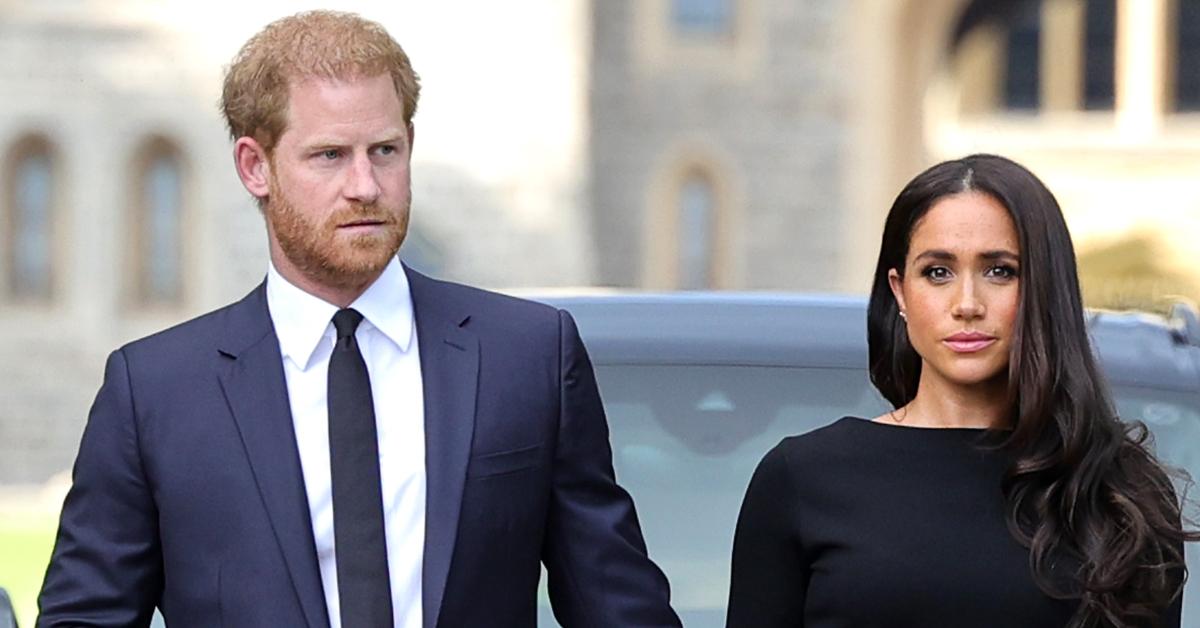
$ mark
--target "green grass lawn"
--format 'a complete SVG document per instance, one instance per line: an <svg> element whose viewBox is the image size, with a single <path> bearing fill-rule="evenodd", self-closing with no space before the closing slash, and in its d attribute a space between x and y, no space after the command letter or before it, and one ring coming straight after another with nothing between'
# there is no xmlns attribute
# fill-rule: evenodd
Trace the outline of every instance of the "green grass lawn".
<svg viewBox="0 0 1200 628"><path fill-rule="evenodd" d="M9 512L0 512L0 585L8 591L13 600L19 624L24 628L32 627L36 613L36 599L53 545L57 521L56 515L46 514L13 514Z"/></svg>

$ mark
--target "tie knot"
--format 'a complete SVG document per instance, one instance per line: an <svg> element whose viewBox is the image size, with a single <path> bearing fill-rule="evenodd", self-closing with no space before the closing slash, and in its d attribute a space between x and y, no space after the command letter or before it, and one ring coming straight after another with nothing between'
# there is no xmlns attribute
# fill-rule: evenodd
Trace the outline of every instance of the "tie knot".
<svg viewBox="0 0 1200 628"><path fill-rule="evenodd" d="M354 309L346 308L337 311L333 317L332 321L339 341L354 335L357 327L363 319L363 315Z"/></svg>

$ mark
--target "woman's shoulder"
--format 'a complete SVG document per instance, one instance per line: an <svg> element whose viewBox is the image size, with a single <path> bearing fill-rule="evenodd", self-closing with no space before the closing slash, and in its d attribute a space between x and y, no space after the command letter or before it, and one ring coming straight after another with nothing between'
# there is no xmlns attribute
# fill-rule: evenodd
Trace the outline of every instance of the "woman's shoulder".
<svg viewBox="0 0 1200 628"><path fill-rule="evenodd" d="M780 446L789 449L796 449L819 448L852 442L858 438L857 434L864 425L873 422L869 419L851 416L845 416L822 426L800 434L786 437L781 441Z"/></svg>
<svg viewBox="0 0 1200 628"><path fill-rule="evenodd" d="M790 499L802 499L813 491L825 491L832 478L860 477L864 467L874 466L872 461L879 456L864 446L860 433L870 428L870 420L856 417L843 417L832 422L807 432L785 438L763 456L754 473L749 494L756 495L790 495Z"/></svg>
<svg viewBox="0 0 1200 628"><path fill-rule="evenodd" d="M802 465L827 465L837 459L844 458L847 452L861 451L862 440L860 434L864 425L872 421L857 417L845 416L825 425L801 434L785 437L764 458L764 463L771 459L789 466Z"/></svg>

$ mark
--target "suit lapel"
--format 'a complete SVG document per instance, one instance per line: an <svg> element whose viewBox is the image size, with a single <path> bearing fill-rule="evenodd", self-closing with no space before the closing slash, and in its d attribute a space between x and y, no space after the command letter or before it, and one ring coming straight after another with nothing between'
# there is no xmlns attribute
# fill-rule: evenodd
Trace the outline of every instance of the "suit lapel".
<svg viewBox="0 0 1200 628"><path fill-rule="evenodd" d="M418 335L425 407L426 477L427 490L425 547L423 563L422 595L424 627L434 628L438 623L457 534L466 473L475 423L475 404L479 365L479 346L476 336L464 327L470 314L450 304L435 281L407 269Z"/></svg>
<svg viewBox="0 0 1200 628"><path fill-rule="evenodd" d="M299 602L310 628L328 627L328 618L312 532L311 520L295 436L278 340L271 324L266 304L264 284L259 287L230 311L229 334L219 351L230 360L220 376L221 385L238 428L245 451Z"/></svg>

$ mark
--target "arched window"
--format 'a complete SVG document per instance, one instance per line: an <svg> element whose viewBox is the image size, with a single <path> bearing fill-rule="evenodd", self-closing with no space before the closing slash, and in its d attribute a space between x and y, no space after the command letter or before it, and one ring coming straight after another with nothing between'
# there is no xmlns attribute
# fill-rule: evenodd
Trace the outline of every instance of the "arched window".
<svg viewBox="0 0 1200 628"><path fill-rule="evenodd" d="M179 151L170 143L161 139L153 139L143 147L135 163L134 199L130 232L133 242L130 248L133 285L133 299L138 306L158 306L179 304L183 297L184 173Z"/></svg>
<svg viewBox="0 0 1200 628"><path fill-rule="evenodd" d="M712 257L714 246L714 222L716 206L716 195L711 179L702 171L692 170L683 180L678 193L678 234L679 241L678 288L688 290L707 289L713 287Z"/></svg>
<svg viewBox="0 0 1200 628"><path fill-rule="evenodd" d="M53 297L56 187L56 161L54 153L48 141L39 136L24 139L15 144L9 155L7 172L6 217L7 236L5 262L7 269L7 291L10 297L18 300L47 301Z"/></svg>
<svg viewBox="0 0 1200 628"><path fill-rule="evenodd" d="M731 252L737 241L739 209L735 185L737 171L722 160L713 158L709 146L685 145L671 151L675 155L666 160L649 187L643 245L641 284L646 288L666 290L702 290L723 289L738 285L738 270L731 266Z"/></svg>

